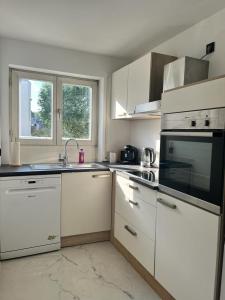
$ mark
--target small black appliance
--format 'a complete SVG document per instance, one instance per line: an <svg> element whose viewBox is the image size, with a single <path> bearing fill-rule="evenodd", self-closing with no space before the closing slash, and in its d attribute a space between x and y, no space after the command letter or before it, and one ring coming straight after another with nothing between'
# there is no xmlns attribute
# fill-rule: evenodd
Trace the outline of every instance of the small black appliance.
<svg viewBox="0 0 225 300"><path fill-rule="evenodd" d="M126 145L122 151L121 152L120 162L123 164L138 164L138 149L135 147L130 145Z"/></svg>

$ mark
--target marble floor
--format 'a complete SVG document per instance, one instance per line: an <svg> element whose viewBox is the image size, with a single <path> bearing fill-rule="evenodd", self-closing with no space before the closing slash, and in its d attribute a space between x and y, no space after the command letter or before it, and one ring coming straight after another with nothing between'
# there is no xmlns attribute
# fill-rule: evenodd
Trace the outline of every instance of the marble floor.
<svg viewBox="0 0 225 300"><path fill-rule="evenodd" d="M133 300L158 300L160 299L155 293L129 264L109 242L105 242L73 247L65 248L60 251L0 262L0 299L3 300Z"/></svg>

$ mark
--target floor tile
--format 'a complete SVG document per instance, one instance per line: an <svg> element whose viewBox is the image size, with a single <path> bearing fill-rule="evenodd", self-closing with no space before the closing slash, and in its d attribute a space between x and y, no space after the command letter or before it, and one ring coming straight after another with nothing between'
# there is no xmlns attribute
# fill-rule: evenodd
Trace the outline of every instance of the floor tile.
<svg viewBox="0 0 225 300"><path fill-rule="evenodd" d="M133 300L158 300L160 299L155 293L131 266L119 252L108 242L73 247L69 247L56 252L38 255L1 262L0 267L0 299L3 300Z"/></svg>

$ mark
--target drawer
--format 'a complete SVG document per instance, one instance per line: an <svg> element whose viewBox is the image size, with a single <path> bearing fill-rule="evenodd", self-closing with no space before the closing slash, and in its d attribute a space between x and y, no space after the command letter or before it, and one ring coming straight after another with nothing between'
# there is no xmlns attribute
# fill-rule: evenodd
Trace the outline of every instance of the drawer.
<svg viewBox="0 0 225 300"><path fill-rule="evenodd" d="M115 213L115 222L114 235L117 240L140 262L153 276L154 274L154 253L155 245L154 241L150 239L144 234L135 227L128 222L117 213Z"/></svg>
<svg viewBox="0 0 225 300"><path fill-rule="evenodd" d="M134 182L122 176L118 175L116 177L116 193L121 195L132 200L138 197L145 201L154 206L156 206L156 203L157 193L154 189L148 188L140 184Z"/></svg>
<svg viewBox="0 0 225 300"><path fill-rule="evenodd" d="M137 228L143 233L147 235L150 239L155 240L156 212L156 207L144 201L140 198L138 197L134 197L130 198L126 197L119 192L116 191L115 204L115 209L117 213L118 213L132 224Z"/></svg>

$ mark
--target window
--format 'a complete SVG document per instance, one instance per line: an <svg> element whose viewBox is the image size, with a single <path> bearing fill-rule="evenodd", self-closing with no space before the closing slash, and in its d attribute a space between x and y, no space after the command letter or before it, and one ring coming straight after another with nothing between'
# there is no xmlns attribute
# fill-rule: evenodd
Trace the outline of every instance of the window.
<svg viewBox="0 0 225 300"><path fill-rule="evenodd" d="M19 80L19 138L46 138L51 139L53 136L52 128L53 120L53 86L52 82L36 80L32 80L23 78Z"/></svg>
<svg viewBox="0 0 225 300"><path fill-rule="evenodd" d="M97 129L97 82L89 80L69 78L69 77L54 76L32 72L21 72L16 70L12 70L12 76L11 119L12 129L11 131L12 139L21 141L24 144L41 144L58 145L63 144L68 138L76 138L81 145L96 145Z"/></svg>

